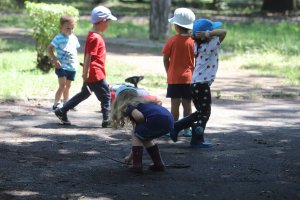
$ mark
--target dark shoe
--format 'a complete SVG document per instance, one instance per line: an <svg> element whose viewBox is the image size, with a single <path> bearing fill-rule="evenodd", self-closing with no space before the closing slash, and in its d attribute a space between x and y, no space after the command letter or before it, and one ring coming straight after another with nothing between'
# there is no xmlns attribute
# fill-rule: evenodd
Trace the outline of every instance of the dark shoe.
<svg viewBox="0 0 300 200"><path fill-rule="evenodd" d="M102 123L102 128L111 128L112 127L111 124L111 120L103 120Z"/></svg>
<svg viewBox="0 0 300 200"><path fill-rule="evenodd" d="M143 158L143 146L133 146L132 149L132 163L133 163L131 167L129 167L129 171L131 172L138 173L142 173L143 171L142 156Z"/></svg>
<svg viewBox="0 0 300 200"><path fill-rule="evenodd" d="M61 122L66 125L70 125L72 123L68 120L67 113L61 111L60 108L57 108L54 112L56 116L60 119Z"/></svg>
<svg viewBox="0 0 300 200"><path fill-rule="evenodd" d="M165 171L165 166L161 158L161 157L158 146L156 145L153 146L148 148L147 147L147 151L151 158L153 162L153 165L152 165L148 168L153 171L158 171L156 172L161 171L159 172Z"/></svg>
<svg viewBox="0 0 300 200"><path fill-rule="evenodd" d="M171 138L173 142L177 142L178 136L178 132L174 129L173 128L170 132L170 138Z"/></svg>
<svg viewBox="0 0 300 200"><path fill-rule="evenodd" d="M54 105L53 104L52 110L54 110L55 111L58 107Z"/></svg>

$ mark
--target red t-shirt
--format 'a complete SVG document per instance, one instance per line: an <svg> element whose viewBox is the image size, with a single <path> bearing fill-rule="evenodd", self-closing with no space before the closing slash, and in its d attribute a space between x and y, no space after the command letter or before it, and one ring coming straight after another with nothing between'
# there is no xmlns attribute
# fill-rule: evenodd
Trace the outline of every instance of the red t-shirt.
<svg viewBox="0 0 300 200"><path fill-rule="evenodd" d="M106 74L105 70L106 52L106 48L105 43L103 38L100 34L93 32L89 32L86 39L85 50L85 56L88 55L86 54L91 55L91 62L89 68L89 74L88 78L85 82L96 82L106 78Z"/></svg>
<svg viewBox="0 0 300 200"><path fill-rule="evenodd" d="M192 79L192 75L194 68L194 43L193 39L189 36L184 36L177 34L168 39L162 50L163 55L166 55L170 57L170 64L167 73L167 83L170 84L190 84Z"/></svg>

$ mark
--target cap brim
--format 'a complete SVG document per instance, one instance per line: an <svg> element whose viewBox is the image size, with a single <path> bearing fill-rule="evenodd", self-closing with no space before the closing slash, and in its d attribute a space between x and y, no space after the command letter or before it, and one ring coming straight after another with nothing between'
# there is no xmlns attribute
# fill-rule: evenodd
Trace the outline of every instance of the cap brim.
<svg viewBox="0 0 300 200"><path fill-rule="evenodd" d="M174 18L170 18L169 20L168 18L169 23L175 24L182 27L189 29L193 29L193 24L185 25L183 25L175 21Z"/></svg>
<svg viewBox="0 0 300 200"><path fill-rule="evenodd" d="M224 24L221 22L213 22L212 28L214 29L222 26Z"/></svg>
<svg viewBox="0 0 300 200"><path fill-rule="evenodd" d="M109 15L107 19L109 19L114 21L118 20L116 19L118 18L112 15Z"/></svg>

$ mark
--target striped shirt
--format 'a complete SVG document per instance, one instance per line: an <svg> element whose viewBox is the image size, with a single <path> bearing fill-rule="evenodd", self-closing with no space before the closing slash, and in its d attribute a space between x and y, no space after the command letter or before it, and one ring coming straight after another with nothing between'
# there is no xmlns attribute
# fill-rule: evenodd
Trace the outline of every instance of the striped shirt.
<svg viewBox="0 0 300 200"><path fill-rule="evenodd" d="M61 33L57 35L56 35L52 41L51 40L51 45L53 45L54 46L57 53L57 59L60 61L62 69L70 71L76 71L77 67L78 67L77 48L81 47L77 38L73 33L69 36L65 36L65 35Z"/></svg>

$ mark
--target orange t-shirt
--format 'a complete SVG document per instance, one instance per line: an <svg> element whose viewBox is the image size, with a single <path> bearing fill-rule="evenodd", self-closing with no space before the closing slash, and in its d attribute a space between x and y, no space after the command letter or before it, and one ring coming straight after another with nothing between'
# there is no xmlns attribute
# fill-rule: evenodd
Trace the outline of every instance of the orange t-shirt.
<svg viewBox="0 0 300 200"><path fill-rule="evenodd" d="M192 75L194 68L194 43L193 39L189 36L184 36L177 34L179 35L175 35L168 39L162 50L163 55L169 56L170 58L170 62L169 67L167 73L167 83L170 84L190 84L192 79Z"/></svg>

